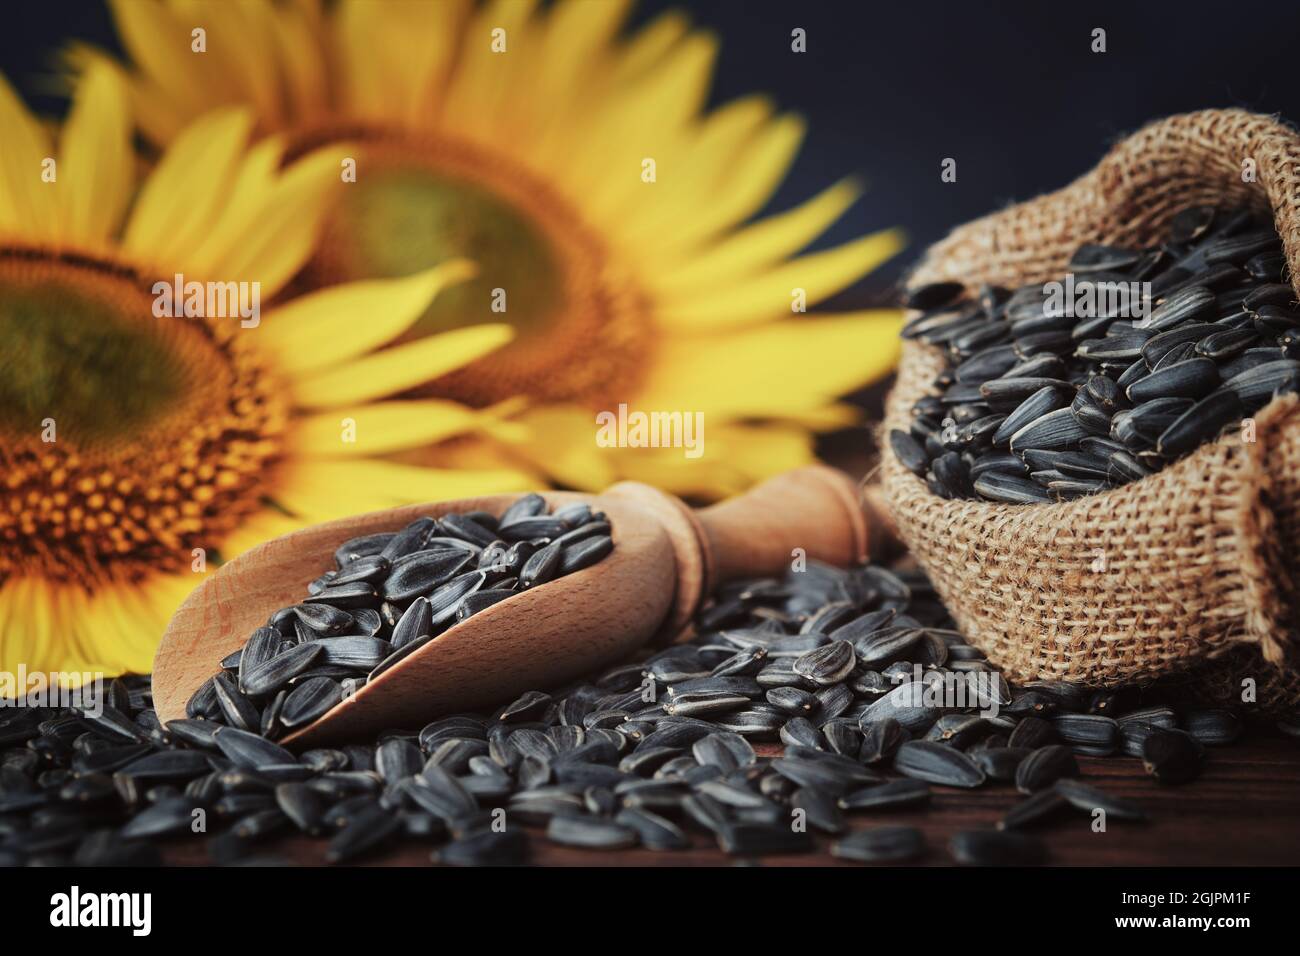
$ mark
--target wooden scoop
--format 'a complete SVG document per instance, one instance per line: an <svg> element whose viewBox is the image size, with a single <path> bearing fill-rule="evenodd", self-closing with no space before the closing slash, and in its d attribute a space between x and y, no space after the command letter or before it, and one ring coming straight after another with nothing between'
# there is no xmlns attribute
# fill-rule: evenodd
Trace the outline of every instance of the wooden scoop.
<svg viewBox="0 0 1300 956"><path fill-rule="evenodd" d="M622 482L595 496L556 492L543 494L553 508L582 500L609 515L615 550L597 564L503 600L461 621L387 670L316 721L280 741L299 748L355 738L388 728L415 728L440 715L506 703L525 690L550 688L617 660L653 638L666 641L678 636L716 583L743 577L784 575L799 548L807 557L841 565L865 559L871 548L868 533L889 534L885 518L868 521L858 490L848 477L828 467L808 466L782 474L731 500L697 511L670 495L638 482ZM190 595L167 626L154 662L153 687L157 712L163 721L184 717L187 700L275 610L300 602L308 583L332 566L334 550L344 541L361 535L398 530L420 516L481 510L500 515L519 495L507 494L390 509L314 526L271 540L225 564Z"/></svg>

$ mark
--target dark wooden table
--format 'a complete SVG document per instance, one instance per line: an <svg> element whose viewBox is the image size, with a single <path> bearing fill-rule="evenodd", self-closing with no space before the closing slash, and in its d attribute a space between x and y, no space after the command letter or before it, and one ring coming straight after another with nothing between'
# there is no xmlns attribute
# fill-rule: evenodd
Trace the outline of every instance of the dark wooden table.
<svg viewBox="0 0 1300 956"><path fill-rule="evenodd" d="M1300 866L1300 741L1260 727L1235 746L1211 749L1204 773L1192 784L1164 788L1147 777L1137 759L1080 757L1084 779L1111 792L1142 801L1151 820L1135 824L1111 819L1105 833L1093 832L1090 817L1082 813L1066 814L1035 830L1048 843L1051 864L1073 866ZM930 807L889 813L847 815L853 828L903 823L921 828L931 849L920 865L951 866L946 843L959 830L989 828L1020 798L1010 785L989 785L974 792L936 786ZM829 854L829 839L817 835L817 854L741 859L727 856L701 834L691 849L675 852L654 852L641 849L613 852L576 850L552 845L540 836L532 840L532 864L547 866L722 866L756 862L766 865L795 866L861 865L838 860ZM287 863L322 866L324 842L294 836L266 845L262 857ZM431 846L415 842L360 861L357 865L428 866ZM208 862L201 843L178 844L166 854L169 863L194 866Z"/></svg>

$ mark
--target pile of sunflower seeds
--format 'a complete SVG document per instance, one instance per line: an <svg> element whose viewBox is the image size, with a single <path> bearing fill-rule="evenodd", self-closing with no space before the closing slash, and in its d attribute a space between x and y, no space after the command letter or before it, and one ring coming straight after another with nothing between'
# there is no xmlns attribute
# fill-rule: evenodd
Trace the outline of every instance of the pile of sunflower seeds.
<svg viewBox="0 0 1300 956"><path fill-rule="evenodd" d="M1095 692L1052 682L1009 688L959 635L922 574L873 566L842 570L815 564L779 579L725 585L697 619L695 639L618 666L558 693L529 692L490 714L461 714L440 719L417 731L393 730L368 743L292 753L258 733L199 717L158 723L146 677L125 677L107 684L100 706L84 710L20 708L0 716L0 864L140 864L160 861L159 840L193 839L200 818L209 856L216 863L257 860L267 838L298 832L327 840L326 859L337 862L411 843L429 845L437 862L465 865L523 863L537 834L566 847L674 851L712 839L724 852L744 857L813 851L817 832L831 838L830 852L848 860L901 863L933 852L914 826L851 828L848 820L907 807L923 813L933 787L1013 786L1026 796L996 828L960 833L947 849L958 863L1021 864L1046 860L1046 845L1027 829L1052 816L1103 809L1116 820L1141 819L1142 807L1078 780L1076 754L1137 756L1161 783L1182 783L1200 772L1208 747L1236 741L1243 724L1226 710L1178 709L1136 691ZM975 688L965 702L944 695L961 685Z"/></svg>
<svg viewBox="0 0 1300 956"><path fill-rule="evenodd" d="M1167 243L1148 252L1085 244L1073 255L1066 282L1008 290L986 286L974 302L965 300L959 283L938 283L914 289L907 304L924 312L905 327L903 335L944 349L949 363L935 381L936 393L917 401L909 431L892 430L889 441L898 458L939 496L1025 504L1074 499L1143 478L1237 425L1281 393L1300 391L1300 308L1286 279L1281 243L1273 226L1244 211L1225 213L1197 206L1175 216Z"/></svg>
<svg viewBox="0 0 1300 956"><path fill-rule="evenodd" d="M367 535L344 542L335 552L336 567L311 583L303 602L277 611L236 651L221 662L222 671L204 683L187 704L187 716L276 739L321 717L361 683L368 682L460 621L519 592L593 565L612 552L611 526L604 515L579 502L549 513L541 495L529 494L515 502L498 518L484 511L419 518L398 532Z"/></svg>

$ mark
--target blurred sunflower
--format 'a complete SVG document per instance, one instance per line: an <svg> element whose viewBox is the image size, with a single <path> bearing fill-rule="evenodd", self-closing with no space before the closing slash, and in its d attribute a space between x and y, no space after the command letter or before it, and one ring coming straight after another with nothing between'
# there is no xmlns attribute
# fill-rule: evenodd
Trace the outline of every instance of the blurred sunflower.
<svg viewBox="0 0 1300 956"><path fill-rule="evenodd" d="M626 40L619 36L632 0L565 0L545 6L530 0L407 2L111 0L113 14L128 57L132 95L146 136L164 145L196 114L225 103L248 104L261 134L285 134L290 156L342 140L355 144L358 176L325 219L324 242L301 279L308 288L364 278L407 276L457 256L477 262L478 276L438 297L407 334L416 337L487 322L507 321L516 334L510 344L413 392L482 407L522 396L529 438L503 443L499 436L446 443L420 451L417 460L455 467L519 461L566 485L597 489L617 477L638 477L684 493L719 495L812 458L811 431L850 424L858 413L835 399L887 372L896 360L897 313L873 311L811 317L791 315L798 295L810 306L846 288L899 248L900 236L892 230L800 256L860 196L859 184L845 179L789 211L751 222L781 183L802 139L803 124L758 95L703 113L718 43L676 13L665 14ZM678 449L597 449L593 413L622 404L635 411L691 411L705 414L707 454L691 461ZM70 57L80 68L109 58L81 46ZM191 53L192 30L204 29L205 53Z"/></svg>
<svg viewBox="0 0 1300 956"><path fill-rule="evenodd" d="M405 278L356 282L269 305L260 325L243 329L240 318L155 317L154 280L258 282L265 301L274 298L310 255L330 192L337 189L341 159L337 149L322 149L283 164L283 143L273 138L247 149L254 122L248 110L221 109L180 130L149 177L137 182L127 90L117 72L93 66L78 83L67 123L55 134L31 115L0 76L0 438L0 669L148 671L162 627L206 564L303 523L410 501L522 487L527 477L510 469L444 472L384 461L378 455L492 425L489 415L446 400L380 401L387 396L477 359L510 339L508 326L483 325L376 352L417 320L440 291L468 276L461 259ZM366 441L344 441L342 420L351 419Z"/></svg>

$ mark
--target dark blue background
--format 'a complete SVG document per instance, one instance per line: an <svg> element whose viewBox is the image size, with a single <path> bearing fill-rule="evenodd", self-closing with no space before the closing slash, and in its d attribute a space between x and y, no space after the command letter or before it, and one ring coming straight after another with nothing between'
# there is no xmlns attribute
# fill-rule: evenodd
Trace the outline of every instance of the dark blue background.
<svg viewBox="0 0 1300 956"><path fill-rule="evenodd" d="M808 118L811 130L791 175L772 204L777 209L792 205L849 171L868 179L870 191L825 241L842 241L888 224L904 226L911 244L900 261L838 299L839 305L858 305L884 295L904 264L953 226L1003 205L1062 185L1092 166L1110 142L1154 118L1196 108L1238 106L1300 119L1300 4L1292 0L1269 2L1033 2L969 3L896 0L887 3L817 0L644 0L634 18L639 23L666 9L685 6L699 24L721 35L722 47L714 94L716 102L761 89ZM96 0L33 0L6 5L0 44L0 67L38 106L57 110L60 101L49 96L52 54L63 38L76 37L112 45L110 18ZM940 160L951 155L958 161L958 183L946 185L939 180ZM790 30L798 25L808 33L808 53L790 53ZM1107 29L1108 53L1090 53L1091 29Z"/></svg>

